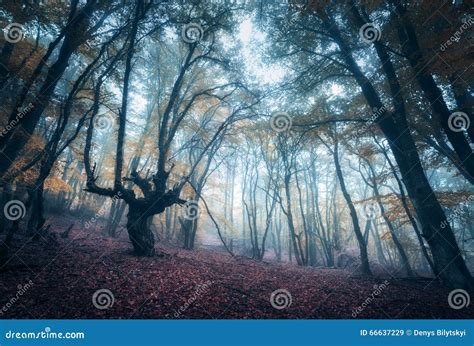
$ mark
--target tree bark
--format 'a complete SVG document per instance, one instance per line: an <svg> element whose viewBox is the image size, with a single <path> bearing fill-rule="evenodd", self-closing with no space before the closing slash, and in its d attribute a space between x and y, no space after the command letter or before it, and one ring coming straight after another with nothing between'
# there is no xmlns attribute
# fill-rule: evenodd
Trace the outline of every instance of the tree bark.
<svg viewBox="0 0 474 346"><path fill-rule="evenodd" d="M445 101L441 90L428 70L428 62L419 46L418 40L415 29L409 18L405 8L399 2L395 7L396 12L400 19L398 33L399 39L402 44L403 49L414 72L415 77L426 98L429 102L433 112L434 121L442 128L457 155L459 156L460 163L470 175L471 179L474 177L474 156L467 140L463 132L453 131L449 123L450 111Z"/></svg>
<svg viewBox="0 0 474 346"><path fill-rule="evenodd" d="M441 225L447 224L446 217L443 210L432 189L426 176L420 160L414 140L409 130L404 109L399 108L404 105L396 102L398 110L393 114L389 113L383 105L379 96L371 82L366 78L352 56L351 50L345 42L336 26L327 18L323 18L324 26L331 34L340 48L345 61L360 87L369 106L381 110L381 114L376 122L386 137L402 174L402 178L421 222L424 236L431 248L435 265L440 277L448 287L474 289L474 282L461 254L453 232L449 224L443 229ZM399 89L397 75L389 77L391 87ZM389 60L382 62L386 72L391 69L390 75L395 73Z"/></svg>
<svg viewBox="0 0 474 346"><path fill-rule="evenodd" d="M353 228L359 247L361 260L361 264L360 269L362 274L367 275L372 275L369 263L367 250L367 246L359 224L359 220L354 206L351 198L347 190L339 159L338 146L337 142L336 142L333 153L333 156L337 175L341 190L344 198L350 211L351 221L352 219Z"/></svg>
<svg viewBox="0 0 474 346"><path fill-rule="evenodd" d="M36 99L32 104L32 107L28 107L23 116L19 121L19 127L21 124L21 129L16 129L11 135L11 137L6 144L1 153L3 157L0 161L0 177L2 177L8 170L33 133L44 110L48 104L58 82L68 65L70 57L77 48L82 43L83 37L82 32L88 25L90 19L95 8L95 4L89 1L77 15L75 19L76 21L74 28L69 32L67 32L60 50L57 61L51 66Z"/></svg>
<svg viewBox="0 0 474 346"><path fill-rule="evenodd" d="M129 238L132 244L134 249L134 253L138 256L145 256L149 257L154 256L155 252L155 239L153 233L148 226L148 220L149 216L144 213L142 208L138 205L129 205L129 211L127 217L128 218L126 227L129 235Z"/></svg>

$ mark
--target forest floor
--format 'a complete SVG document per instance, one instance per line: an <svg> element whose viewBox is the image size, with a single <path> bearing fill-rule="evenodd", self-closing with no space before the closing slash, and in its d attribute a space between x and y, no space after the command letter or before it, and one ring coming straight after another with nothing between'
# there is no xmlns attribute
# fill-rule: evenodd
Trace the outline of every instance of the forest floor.
<svg viewBox="0 0 474 346"><path fill-rule="evenodd" d="M92 230L73 229L66 240L59 235L68 225L65 219L54 222L50 232L57 234L56 239L44 239L28 242L26 236L19 234L14 239L10 260L0 268L0 318L166 318L242 319L247 318L306 318L310 319L365 318L401 319L408 318L472 318L474 314L473 304L460 310L450 308L446 299L451 290L428 278L406 279L389 276L370 278L357 276L348 270L301 267L291 264L265 263L212 250L200 249L191 251L157 244L160 255L150 258L142 258L131 255L131 246L125 235L115 239L105 237ZM109 308L100 310L93 305L93 294L100 289L110 290L111 301L101 301ZM286 304L284 309L274 308L270 302L271 293L279 289L287 290L291 296L286 301L277 299L277 303Z"/></svg>

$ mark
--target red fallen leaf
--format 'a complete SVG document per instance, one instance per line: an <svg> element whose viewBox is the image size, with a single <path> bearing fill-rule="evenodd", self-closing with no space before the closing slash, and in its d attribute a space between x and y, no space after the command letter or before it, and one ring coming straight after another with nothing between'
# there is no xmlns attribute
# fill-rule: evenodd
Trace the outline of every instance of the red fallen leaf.
<svg viewBox="0 0 474 346"><path fill-rule="evenodd" d="M1 274L0 291L0 306L4 305L18 290L17 285L34 279L34 286L23 295L5 314L6 318L255 318L352 318L352 312L363 304L373 291L374 285L383 282L385 278L372 279L352 277L350 273L341 269L304 268L289 264L263 263L241 257L233 258L224 253L200 249L189 251L159 244L157 248L168 256L162 257L144 258L132 257L125 233L121 239L104 238L97 233L88 233L88 237L78 238L72 242L62 241L56 246L42 242L26 243L24 235L19 234L14 240L13 251L18 251L19 259L15 258ZM389 279L388 287L357 315L358 318L469 318L474 314L472 306L459 310L449 309L445 300L438 297L447 297L449 290L435 282L431 283L428 290L423 289L429 281L424 279L400 280ZM107 310L97 310L92 303L92 293L101 288L109 289L113 293L115 300L113 307ZM292 302L287 308L280 310L273 308L270 303L271 293L278 289L286 289L291 294ZM63 224L55 224L52 230L60 232L70 224L70 220L57 220ZM209 289L197 291L197 287L209 283ZM185 306L184 311L177 317L175 313ZM80 230L73 230L71 237Z"/></svg>

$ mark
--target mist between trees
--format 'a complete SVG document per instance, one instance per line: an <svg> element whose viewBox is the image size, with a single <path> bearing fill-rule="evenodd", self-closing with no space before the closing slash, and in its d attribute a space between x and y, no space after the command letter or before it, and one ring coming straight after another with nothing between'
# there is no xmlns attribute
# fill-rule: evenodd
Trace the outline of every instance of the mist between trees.
<svg viewBox="0 0 474 346"><path fill-rule="evenodd" d="M10 1L1 3L2 45L0 56L1 117L0 156L1 195L0 266L8 265L16 237L25 234L35 240L67 238L72 229L129 241L132 256L160 257L156 243L192 250L204 248L263 261L313 267L344 268L367 278L388 271L396 277L431 277L449 288L474 289L472 277L474 233L472 201L474 176L472 65L468 60L468 4L463 2L347 1L109 1L50 1L46 3ZM52 220L66 215L70 220L59 233L51 228Z"/></svg>

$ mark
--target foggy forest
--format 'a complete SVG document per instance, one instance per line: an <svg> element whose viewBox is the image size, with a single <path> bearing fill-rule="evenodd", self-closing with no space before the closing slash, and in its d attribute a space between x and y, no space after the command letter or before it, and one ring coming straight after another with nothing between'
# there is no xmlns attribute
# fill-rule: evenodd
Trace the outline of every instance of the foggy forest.
<svg viewBox="0 0 474 346"><path fill-rule="evenodd" d="M471 123L473 107L473 21L468 0L345 0L133 0L6 0L0 2L0 255L0 318L302 319L341 319L472 318L474 311L470 299L474 289L474 127Z"/></svg>

